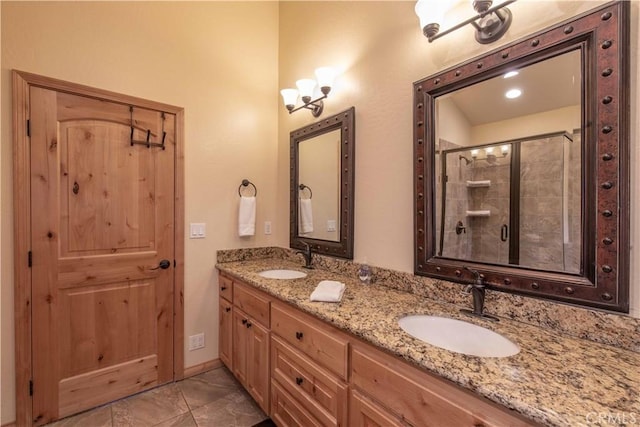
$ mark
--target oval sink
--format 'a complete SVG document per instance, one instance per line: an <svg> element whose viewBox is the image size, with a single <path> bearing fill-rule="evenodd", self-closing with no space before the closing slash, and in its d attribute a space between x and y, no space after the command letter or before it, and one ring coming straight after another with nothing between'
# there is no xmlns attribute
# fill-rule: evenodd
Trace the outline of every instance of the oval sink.
<svg viewBox="0 0 640 427"><path fill-rule="evenodd" d="M421 315L412 315L398 319L399 326L406 332L416 338L438 347L458 353L482 357L507 357L519 353L520 349L516 344L501 335L483 327L463 321L445 317Z"/></svg>
<svg viewBox="0 0 640 427"><path fill-rule="evenodd" d="M271 270L267 270L259 272L259 276L266 278L275 279L292 279L303 278L307 276L307 274L301 271L284 269L275 269Z"/></svg>

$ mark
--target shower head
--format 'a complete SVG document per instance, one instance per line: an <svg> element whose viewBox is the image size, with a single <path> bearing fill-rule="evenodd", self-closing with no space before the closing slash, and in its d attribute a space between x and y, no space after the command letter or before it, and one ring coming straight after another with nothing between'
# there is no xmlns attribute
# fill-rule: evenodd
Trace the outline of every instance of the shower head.
<svg viewBox="0 0 640 427"><path fill-rule="evenodd" d="M463 160L464 159L466 163L466 165L472 164L473 160L471 160L462 155L459 155L459 160Z"/></svg>

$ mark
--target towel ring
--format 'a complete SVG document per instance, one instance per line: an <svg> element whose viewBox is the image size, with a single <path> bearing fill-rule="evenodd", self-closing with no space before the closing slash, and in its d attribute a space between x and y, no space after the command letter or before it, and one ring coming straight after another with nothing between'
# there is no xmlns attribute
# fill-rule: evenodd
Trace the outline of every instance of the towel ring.
<svg viewBox="0 0 640 427"><path fill-rule="evenodd" d="M241 184L238 189L238 193L241 198L242 196L241 191L242 187L246 187L249 185L251 185L253 187L254 191L254 197L258 196L257 195L257 189L255 185L253 183L246 179L243 179Z"/></svg>
<svg viewBox="0 0 640 427"><path fill-rule="evenodd" d="M305 185L301 183L299 186L300 191L303 191L304 189L308 189L310 194L309 199L312 199L312 191L310 187Z"/></svg>

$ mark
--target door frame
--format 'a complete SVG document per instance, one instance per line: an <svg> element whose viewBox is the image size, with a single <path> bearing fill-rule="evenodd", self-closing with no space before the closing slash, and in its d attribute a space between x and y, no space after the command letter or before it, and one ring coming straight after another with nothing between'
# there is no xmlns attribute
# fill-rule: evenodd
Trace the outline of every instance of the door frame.
<svg viewBox="0 0 640 427"><path fill-rule="evenodd" d="M12 70L13 96L13 153L14 251L14 293L16 396L16 425L33 425L32 398L30 391L30 382L32 378L32 358L31 269L29 265L29 252L31 248L31 210L29 189L31 184L30 161L30 138L28 134L28 120L30 116L29 91L32 86L138 107L175 114L176 118L175 156L174 241L175 264L174 273L174 322L173 345L174 381L184 378L184 194L184 108L56 79L16 70Z"/></svg>

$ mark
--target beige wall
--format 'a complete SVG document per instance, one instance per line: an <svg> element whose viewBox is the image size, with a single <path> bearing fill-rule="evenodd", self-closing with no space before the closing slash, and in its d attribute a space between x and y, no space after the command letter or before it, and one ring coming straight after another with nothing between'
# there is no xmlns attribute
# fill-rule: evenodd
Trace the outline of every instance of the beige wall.
<svg viewBox="0 0 640 427"><path fill-rule="evenodd" d="M296 79L310 74L314 67L325 65L335 66L341 70L336 89L325 103L325 114L332 114L354 105L356 109L355 260L366 258L371 264L407 272L413 272L412 159L412 83L420 79L605 3L601 1L556 1L522 0L509 6L513 13L513 26L502 39L488 47L475 43L472 28L468 26L431 43L424 39L413 11L415 1L368 2L282 2L280 8L280 87L286 87ZM632 3L631 68L631 141L635 141L639 133L638 102L638 1ZM286 165L288 150L288 132L313 121L310 114L297 113L289 117L281 107L279 127L279 162ZM640 263L631 261L631 314L640 318ZM640 199L640 173L636 165L640 163L640 145L632 143L632 213ZM640 220L636 214L632 219L632 242L637 248L640 243ZM287 200L278 199L278 217L287 215ZM280 167L278 181L280 186L288 185L286 170ZM460 9L468 10L468 2L462 2ZM307 25L310 16L317 25ZM636 252L632 251L632 260L637 259Z"/></svg>
<svg viewBox="0 0 640 427"><path fill-rule="evenodd" d="M14 396L13 333L12 226L12 162L10 69L18 69L184 107L185 113L186 222L206 222L207 239L185 241L185 336L201 332L206 334L206 349L186 353L185 366L192 366L218 357L217 340L217 281L214 267L216 250L248 246L286 245L288 240L276 241L274 236L265 236L260 225L256 237L237 238L237 190L242 178L249 178L259 188L257 222L272 220L276 229L281 226L276 220L277 108L278 2L94 2L47 3L2 1L2 65L1 76L2 98L1 194L2 202L2 400L0 425L15 420Z"/></svg>
<svg viewBox="0 0 640 427"><path fill-rule="evenodd" d="M579 129L581 126L581 116L580 105L576 105L519 117L512 119L498 121L472 127L471 130L472 140L475 145L504 141L549 133L554 133L564 131L573 134L574 129Z"/></svg>

